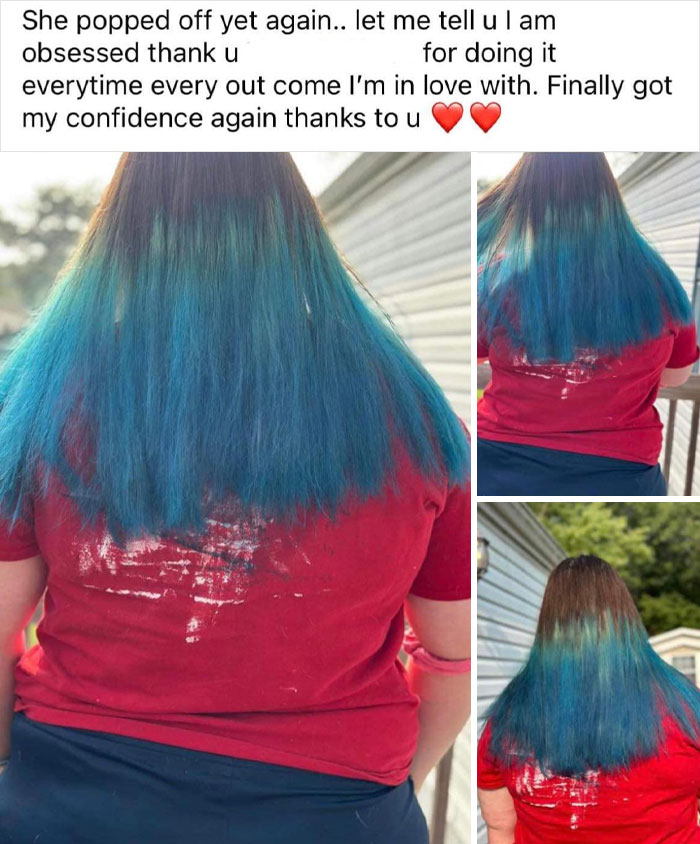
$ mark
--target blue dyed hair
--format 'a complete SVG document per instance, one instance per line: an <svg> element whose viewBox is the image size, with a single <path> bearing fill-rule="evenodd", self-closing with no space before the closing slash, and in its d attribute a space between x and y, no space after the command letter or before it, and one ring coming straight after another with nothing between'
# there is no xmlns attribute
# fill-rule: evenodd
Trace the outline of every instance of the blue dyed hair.
<svg viewBox="0 0 700 844"><path fill-rule="evenodd" d="M479 269L478 292L478 316L481 333L490 343L497 331L504 331L513 349L525 352L531 362L570 362L582 351L617 355L627 348L661 336L666 326L688 324L692 318L689 300L673 271L637 230L626 211L618 186L603 153L531 153L524 155L514 169L479 200L477 246Z"/></svg>
<svg viewBox="0 0 700 844"><path fill-rule="evenodd" d="M664 718L670 718L694 741L700 740L700 692L690 681L659 657L653 649L623 579L606 563L593 555L564 560L551 574L544 596L535 642L525 666L491 706L487 714L491 724L491 751L504 767L517 768L535 762L545 774L578 777L589 771L617 771L658 753L664 738Z"/></svg>
<svg viewBox="0 0 700 844"><path fill-rule="evenodd" d="M51 472L57 472L87 521L103 513L114 537L202 529L208 508L230 498L265 515L295 519L307 511L335 512L348 495L373 496L392 480L398 452L407 455L424 476L465 483L470 453L465 432L438 386L387 323L364 303L329 237L316 206L289 155L271 153L127 153L123 157L73 259L60 276L42 311L22 336L0 372L0 510L11 518L21 515L29 498L46 490Z"/></svg>

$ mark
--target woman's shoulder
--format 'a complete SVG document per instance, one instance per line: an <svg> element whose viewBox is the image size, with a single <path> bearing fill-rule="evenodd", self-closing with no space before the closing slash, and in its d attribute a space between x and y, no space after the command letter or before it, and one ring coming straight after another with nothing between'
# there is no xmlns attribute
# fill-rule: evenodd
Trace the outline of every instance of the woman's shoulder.
<svg viewBox="0 0 700 844"><path fill-rule="evenodd" d="M666 753L676 749L684 748L684 750L693 749L700 757L700 736L695 737L680 725L677 720L670 715L666 715L663 719L662 725L664 734L663 745Z"/></svg>
<svg viewBox="0 0 700 844"><path fill-rule="evenodd" d="M439 505L440 510L444 507L450 494L461 490L468 495L469 485L469 468L464 477L452 478L446 469L422 469L411 456L403 444L398 440L394 443L393 452L393 466L386 486L399 492L419 491L425 499ZM471 437L467 426L463 419L457 417L460 426L471 449Z"/></svg>

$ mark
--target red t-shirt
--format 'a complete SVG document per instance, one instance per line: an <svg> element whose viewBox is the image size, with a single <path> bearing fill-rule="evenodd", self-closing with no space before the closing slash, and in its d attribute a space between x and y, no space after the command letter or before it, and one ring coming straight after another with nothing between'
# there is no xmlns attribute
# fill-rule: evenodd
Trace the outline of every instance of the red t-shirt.
<svg viewBox="0 0 700 844"><path fill-rule="evenodd" d="M531 365L523 353L514 352L503 330L488 345L483 339L478 341L478 358L488 357L493 377L477 406L477 425L480 438L620 459L656 465L662 445L662 424L654 404L659 389L661 372L666 368L684 368L699 358L695 326L671 327L659 338L628 350L618 357L582 354L572 363Z"/></svg>
<svg viewBox="0 0 700 844"><path fill-rule="evenodd" d="M700 840L698 824L698 798L700 790L700 748L688 739L672 721L666 720L666 742L657 756L631 766L630 770L612 774L605 774L592 771L579 780L563 777L545 777L537 766L529 765L519 769L502 769L489 753L490 730L488 724L479 743L477 761L477 783L479 788L490 790L507 787L513 799L516 812L515 844L562 844L566 842L593 842L599 844L697 844Z"/></svg>
<svg viewBox="0 0 700 844"><path fill-rule="evenodd" d="M404 632L403 603L408 594L445 601L469 597L469 491L427 482L406 464L399 471L398 488L369 501L348 504L334 521L321 516L293 528L260 518L242 519L229 508L211 517L205 537L149 538L117 546L103 526L82 529L79 514L57 483L45 499L35 500L31 523L0 531L0 560L21 560L41 553L49 569L44 614L38 628L39 644L23 655L16 672L16 709L41 722L108 732L210 752L396 785L407 777L417 738L417 699L409 690L398 655Z"/></svg>

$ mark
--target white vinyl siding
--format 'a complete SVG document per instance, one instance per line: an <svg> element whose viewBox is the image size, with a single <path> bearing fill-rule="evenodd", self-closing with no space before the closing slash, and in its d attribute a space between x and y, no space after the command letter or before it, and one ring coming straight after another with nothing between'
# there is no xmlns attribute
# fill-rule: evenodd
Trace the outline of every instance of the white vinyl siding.
<svg viewBox="0 0 700 844"><path fill-rule="evenodd" d="M634 221L676 273L696 308L696 320L700 304L696 291L698 280L698 256L700 244L700 153L644 153L620 176L619 181L626 204ZM690 431L692 403L679 401L677 408L669 487L670 495L683 495ZM700 488L700 460L695 467L693 494L697 494ZM656 404L665 424L668 411L668 402L660 399Z"/></svg>
<svg viewBox="0 0 700 844"><path fill-rule="evenodd" d="M466 420L470 414L470 155L465 153L362 153L317 199L335 243L411 348L443 389L458 414ZM446 844L470 844L470 746L468 725L456 741L450 787ZM429 822L435 778L432 774L421 791L420 800Z"/></svg>
<svg viewBox="0 0 700 844"><path fill-rule="evenodd" d="M478 584L477 617L477 735L481 734L487 709L525 662L534 639L542 597L549 573L566 555L534 516L526 504L508 504L480 503L478 507L478 535L489 541L489 568ZM478 843L486 844L486 830L479 816L478 827Z"/></svg>
<svg viewBox="0 0 700 844"><path fill-rule="evenodd" d="M359 156L317 199L336 244L418 357L442 387L459 415L469 419L470 307L470 156L465 153L366 153Z"/></svg>

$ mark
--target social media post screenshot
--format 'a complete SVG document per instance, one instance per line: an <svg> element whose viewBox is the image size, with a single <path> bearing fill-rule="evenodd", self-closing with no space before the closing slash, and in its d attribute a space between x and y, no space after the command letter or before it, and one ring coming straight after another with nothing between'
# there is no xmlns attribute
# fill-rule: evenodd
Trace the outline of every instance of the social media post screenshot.
<svg viewBox="0 0 700 844"><path fill-rule="evenodd" d="M612 844L681 844L697 833L700 760L699 598L694 587L696 539L691 510L698 495L700 268L700 3L695 0L493 0L489 2L344 0L192 3L188 0L0 0L0 844L329 844L572 844L593 837Z"/></svg>

